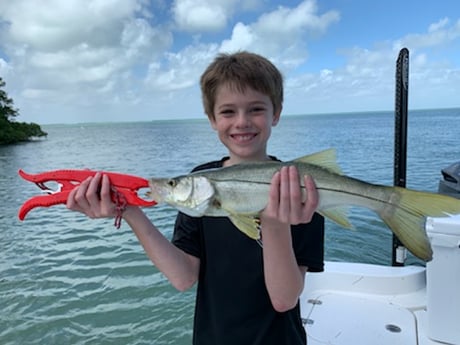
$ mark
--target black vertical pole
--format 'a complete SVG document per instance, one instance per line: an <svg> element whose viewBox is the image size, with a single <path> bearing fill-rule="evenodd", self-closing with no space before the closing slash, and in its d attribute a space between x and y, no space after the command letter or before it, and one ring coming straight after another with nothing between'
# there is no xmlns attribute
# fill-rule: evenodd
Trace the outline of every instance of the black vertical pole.
<svg viewBox="0 0 460 345"><path fill-rule="evenodd" d="M407 143L408 102L409 63L409 52L407 48L400 49L396 67L395 121L395 137L394 160L394 186L406 187ZM396 235L393 234L392 255L392 266L403 266L406 255L406 250Z"/></svg>

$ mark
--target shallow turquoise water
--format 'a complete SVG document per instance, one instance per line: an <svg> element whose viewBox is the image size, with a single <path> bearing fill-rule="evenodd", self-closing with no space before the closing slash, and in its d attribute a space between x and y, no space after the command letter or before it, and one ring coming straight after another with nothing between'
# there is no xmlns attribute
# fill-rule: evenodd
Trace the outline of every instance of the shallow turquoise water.
<svg viewBox="0 0 460 345"><path fill-rule="evenodd" d="M190 344L194 304L194 290L183 293L175 291L147 258L133 233L124 223L120 230L114 229L112 220L89 220L60 206L32 210L24 222L17 220L17 211L24 200L40 192L35 186L20 179L17 174L19 167L31 173L64 168L82 169L87 168L122 172L142 176L172 176L186 172L199 163L215 159L226 153L206 121L165 122L47 126L48 140L0 148L0 309L0 344ZM273 132L269 151L285 161L309 153L331 147L337 148L339 162L345 174L376 183L393 184L393 120L392 113L345 114L315 116L285 117ZM408 187L436 192L441 168L460 160L459 133L454 124L460 120L460 109L453 110L419 111L410 113L408 151ZM365 210L353 209L350 216L356 230L345 230L327 222L326 259L389 264L391 249L391 233L376 216ZM175 211L164 205L144 210L167 238L171 236Z"/></svg>

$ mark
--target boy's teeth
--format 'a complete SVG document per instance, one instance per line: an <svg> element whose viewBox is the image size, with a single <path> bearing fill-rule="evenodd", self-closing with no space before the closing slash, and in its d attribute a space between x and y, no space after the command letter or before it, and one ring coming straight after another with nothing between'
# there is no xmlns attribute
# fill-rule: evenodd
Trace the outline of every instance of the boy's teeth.
<svg viewBox="0 0 460 345"><path fill-rule="evenodd" d="M252 135L234 135L234 139L235 138L239 140L249 140L254 136Z"/></svg>

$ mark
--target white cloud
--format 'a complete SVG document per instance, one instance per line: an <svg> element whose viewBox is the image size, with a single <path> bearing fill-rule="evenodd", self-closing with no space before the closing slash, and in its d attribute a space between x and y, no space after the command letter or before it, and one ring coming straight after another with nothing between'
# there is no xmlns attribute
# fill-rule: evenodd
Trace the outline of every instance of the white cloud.
<svg viewBox="0 0 460 345"><path fill-rule="evenodd" d="M2 16L10 23L8 38L11 44L21 44L31 48L45 51L69 48L83 41L95 46L116 44L119 35L123 28L122 20L127 18L140 9L140 5L134 0L120 0L104 1L96 0L83 2L76 0L61 1L57 0L50 0L38 2L32 2L25 0L17 0L4 5Z"/></svg>
<svg viewBox="0 0 460 345"><path fill-rule="evenodd" d="M165 92L187 88L198 85L198 78L210 61L214 58L217 53L217 45L213 44L206 45L201 43L201 45L189 46L177 53L170 53L166 54L166 59L164 65L153 61L149 66L149 70L146 80L146 84L153 90Z"/></svg>
<svg viewBox="0 0 460 345"><path fill-rule="evenodd" d="M432 53L449 43L450 44L460 37L460 21L451 26L449 19L443 19L429 26L426 33L406 35L393 42L381 42L371 48L355 47L341 51L345 58L345 64L333 70L323 70L316 74L311 73L292 76L287 80L287 93L285 111L293 113L302 113L299 99L305 104L305 109L321 109L321 112L341 112L348 108L352 108L357 111L366 111L370 109L391 110L394 106L395 72L395 63L400 49L404 47L408 48L410 52L409 108L429 108L458 106L458 91L460 83L460 68L459 61L447 60L441 53Z"/></svg>
<svg viewBox="0 0 460 345"><path fill-rule="evenodd" d="M297 36L301 35L306 31L309 33L322 33L333 23L339 20L340 16L337 11L329 11L322 15L318 14L318 7L315 0L303 0L297 7L291 8L279 6L278 9L269 13L263 14L255 25L259 31L263 33L279 35L284 38L287 36Z"/></svg>
<svg viewBox="0 0 460 345"><path fill-rule="evenodd" d="M221 0L217 1L213 0L175 0L172 6L172 12L177 28L183 31L194 33L219 32L225 29L235 13L250 12L259 9L263 6L263 0Z"/></svg>
<svg viewBox="0 0 460 345"><path fill-rule="evenodd" d="M449 19L446 17L440 20L436 23L431 24L428 28L428 32L435 32L439 30L441 30L447 26L449 22Z"/></svg>
<svg viewBox="0 0 460 345"><path fill-rule="evenodd" d="M340 17L338 12L334 11L329 11L323 14L318 14L318 9L314 0L304 0L296 7L291 8L279 6L276 10L261 15L256 22L248 24L238 23L234 27L231 38L222 42L220 51L234 51L244 49L255 51L268 56L273 57L274 62L290 68L294 67L304 61L307 55L306 46L307 37L323 33L329 26L338 21Z"/></svg>
<svg viewBox="0 0 460 345"><path fill-rule="evenodd" d="M173 10L176 23L181 30L193 32L207 32L218 31L226 27L228 17L227 16L227 7L213 1L199 0L176 0L174 3Z"/></svg>
<svg viewBox="0 0 460 345"><path fill-rule="evenodd" d="M448 18L443 18L437 22L430 25L426 33L418 34L410 34L403 37L397 42L397 46L403 46L410 47L413 49L425 48L448 44L457 39L460 38L460 19L453 25L449 27L450 21Z"/></svg>
<svg viewBox="0 0 460 345"><path fill-rule="evenodd" d="M253 51L257 51L256 45L259 38L257 34L252 27L239 22L234 26L231 38L222 42L220 50L223 52L230 52L234 51L247 49L251 48Z"/></svg>
<svg viewBox="0 0 460 345"><path fill-rule="evenodd" d="M5 76L11 71L11 67L9 65L4 59L0 58L0 76Z"/></svg>
<svg viewBox="0 0 460 345"><path fill-rule="evenodd" d="M409 48L411 56L410 102L421 107L425 104L451 105L460 85L460 62L454 58L460 36L460 21L442 17L421 30L400 34L399 38L367 45L345 46L334 37L341 28L341 14L335 10L321 10L326 6L316 0L297 1L295 6L270 7L271 3L264 0L177 0L173 2L164 0L45 0L38 2L23 0L8 1L0 0L0 74L7 82L8 91L25 120L41 122L42 116L47 116L46 122L61 122L63 112L69 121L85 121L98 114L101 120L127 120L126 113L130 114L129 120L168 116L180 117L201 116L202 110L198 83L200 75L217 53L246 49L268 56L284 72L286 83L285 114L353 110L392 109L394 100L394 65L399 49L405 46ZM324 42L328 50L315 50ZM338 55L340 63L329 65L327 61L336 61Z"/></svg>
<svg viewBox="0 0 460 345"><path fill-rule="evenodd" d="M3 6L2 19L8 23L7 30L3 30L2 43L10 58L9 67L21 75L22 97L32 101L39 99L43 102L107 103L120 101L120 99L133 100L131 89L137 89L133 85L145 76L146 70L142 68L142 64L159 57L172 43L172 34L161 27L152 27L148 21L152 17L139 1L129 0L120 0L106 1L96 0L84 2L55 0L44 3L32 3L28 1L15 1ZM138 12L142 10L144 17L139 17Z"/></svg>

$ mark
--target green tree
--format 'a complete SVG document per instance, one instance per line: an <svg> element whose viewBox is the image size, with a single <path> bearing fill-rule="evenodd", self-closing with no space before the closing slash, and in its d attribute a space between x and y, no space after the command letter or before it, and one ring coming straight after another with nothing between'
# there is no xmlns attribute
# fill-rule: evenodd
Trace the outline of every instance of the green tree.
<svg viewBox="0 0 460 345"><path fill-rule="evenodd" d="M15 119L19 114L19 110L15 108L13 100L9 98L4 88L6 84L4 80L0 76L0 145L5 144L11 144L23 141L28 141L35 137L40 137L47 136L47 133L43 131L38 124L32 123L16 122Z"/></svg>
<svg viewBox="0 0 460 345"><path fill-rule="evenodd" d="M19 113L18 109L15 109L13 103L13 99L9 98L5 90L3 90L6 84L4 80L0 77L0 117L4 119L9 120L18 116L20 114Z"/></svg>

